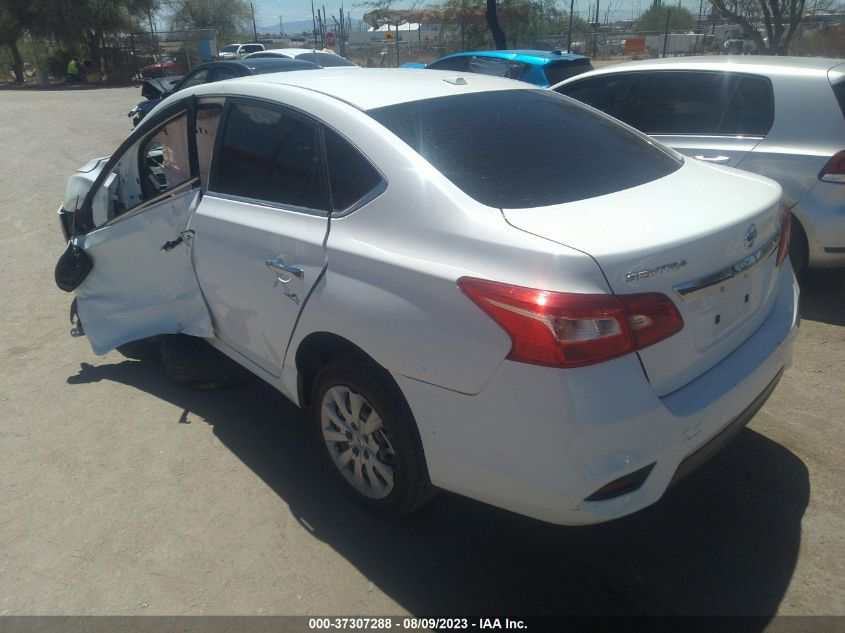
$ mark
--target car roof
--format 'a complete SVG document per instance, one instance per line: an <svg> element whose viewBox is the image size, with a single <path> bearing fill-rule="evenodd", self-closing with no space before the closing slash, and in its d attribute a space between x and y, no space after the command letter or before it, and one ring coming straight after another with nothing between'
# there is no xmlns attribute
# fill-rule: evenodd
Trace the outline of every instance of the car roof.
<svg viewBox="0 0 845 633"><path fill-rule="evenodd" d="M524 49L515 49L513 50L477 51L468 51L446 56L443 59L466 56L478 56L491 57L514 60L528 61L541 65L558 60L576 61L590 59L582 55L567 53L557 50L551 51Z"/></svg>
<svg viewBox="0 0 845 633"><path fill-rule="evenodd" d="M608 66L565 80L563 84L597 75L618 72L653 70L695 70L747 72L769 76L815 73L825 75L832 69L845 63L842 59L803 57L769 56L707 56L676 58L668 58L627 62Z"/></svg>
<svg viewBox="0 0 845 633"><path fill-rule="evenodd" d="M276 58L255 58L236 60L235 63L245 66L256 73L270 73L276 70L285 71L319 69L321 67L308 61L292 59L284 57Z"/></svg>
<svg viewBox="0 0 845 633"><path fill-rule="evenodd" d="M433 70L422 74L417 69L375 69L355 67L324 68L318 73L306 71L266 74L228 80L224 82L207 84L186 90L184 94L240 93L261 97L263 93L272 98L276 86L291 86L315 92L342 101L362 110L426 99L495 90L541 90L537 85L486 75Z"/></svg>
<svg viewBox="0 0 845 633"><path fill-rule="evenodd" d="M294 56L302 54L312 53L317 52L325 52L320 49L300 48L279 48L275 49L266 49L262 52L267 53L276 53L282 55L290 55Z"/></svg>

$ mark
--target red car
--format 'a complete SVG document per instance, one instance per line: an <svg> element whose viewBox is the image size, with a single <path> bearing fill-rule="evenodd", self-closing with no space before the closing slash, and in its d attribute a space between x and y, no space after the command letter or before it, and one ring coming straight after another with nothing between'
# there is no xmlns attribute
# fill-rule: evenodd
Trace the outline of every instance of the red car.
<svg viewBox="0 0 845 633"><path fill-rule="evenodd" d="M159 61L142 68L141 73L144 78L156 78L165 76L178 75L184 74L185 69L183 65L172 57L164 57Z"/></svg>

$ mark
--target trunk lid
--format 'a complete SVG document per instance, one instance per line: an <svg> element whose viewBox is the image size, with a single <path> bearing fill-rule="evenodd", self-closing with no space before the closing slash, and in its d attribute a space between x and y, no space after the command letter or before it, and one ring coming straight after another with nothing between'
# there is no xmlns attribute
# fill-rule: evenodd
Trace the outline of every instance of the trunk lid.
<svg viewBox="0 0 845 633"><path fill-rule="evenodd" d="M660 397L676 390L717 364L758 328L772 308L778 270L775 265L779 227L779 210L782 192L778 183L755 175L687 160L680 170L650 183L604 196L559 205L529 209L502 209L508 223L517 228L585 252L598 263L615 295L660 291L674 302L684 319L684 328L676 334L638 352L653 388Z"/></svg>

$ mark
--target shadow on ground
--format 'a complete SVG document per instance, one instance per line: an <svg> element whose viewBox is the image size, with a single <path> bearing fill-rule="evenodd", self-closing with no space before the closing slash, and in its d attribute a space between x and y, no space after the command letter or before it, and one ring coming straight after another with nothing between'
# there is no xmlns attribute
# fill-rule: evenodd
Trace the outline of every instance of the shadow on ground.
<svg viewBox="0 0 845 633"><path fill-rule="evenodd" d="M133 386L172 403L212 424L217 437L280 496L303 526L341 554L389 596L413 614L539 615L552 614L775 614L791 578L799 552L802 519L810 494L808 471L800 459L780 445L751 430L745 430L715 458L673 490L657 505L625 519L597 526L573 528L553 526L519 516L444 492L412 519L394 523L379 519L346 498L322 457L303 412L256 378L240 387L216 392L197 392L169 383L157 365L127 361L95 367L84 363L78 375L68 378L72 384L109 380ZM172 423L185 420L185 412Z"/></svg>
<svg viewBox="0 0 845 633"><path fill-rule="evenodd" d="M802 318L834 325L845 325L845 269L834 269L830 270L817 269L809 271L801 282L801 296L800 307Z"/></svg>
<svg viewBox="0 0 845 633"><path fill-rule="evenodd" d="M73 84L65 83L56 83L45 86L41 86L38 84L28 84L20 85L13 82L0 83L0 90L19 91L60 92L66 91L71 92L97 90L106 90L136 87L140 87L143 82L120 83L116 84L98 83Z"/></svg>

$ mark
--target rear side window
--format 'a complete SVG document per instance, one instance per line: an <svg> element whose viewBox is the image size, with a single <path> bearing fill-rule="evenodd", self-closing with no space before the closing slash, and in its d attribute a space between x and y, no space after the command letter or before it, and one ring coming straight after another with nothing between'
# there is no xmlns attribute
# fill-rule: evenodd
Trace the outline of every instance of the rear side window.
<svg viewBox="0 0 845 633"><path fill-rule="evenodd" d="M323 67L345 67L356 66L355 64L340 56L330 53L312 52L310 53L304 53L297 56L296 59L311 62Z"/></svg>
<svg viewBox="0 0 845 633"><path fill-rule="evenodd" d="M845 81L842 81L832 85L834 93L844 117L845 117Z"/></svg>
<svg viewBox="0 0 845 633"><path fill-rule="evenodd" d="M272 108L244 103L232 103L226 120L218 158L215 162L214 171L209 189L216 192L265 201L282 205L325 211L327 207L323 193L316 125L304 118Z"/></svg>
<svg viewBox="0 0 845 633"><path fill-rule="evenodd" d="M771 128L774 121L774 102L771 84L767 79L761 77L743 76L723 116L718 128L718 134L725 135L765 136Z"/></svg>
<svg viewBox="0 0 845 633"><path fill-rule="evenodd" d="M369 115L393 132L472 198L486 205L501 208L525 208L552 205L603 195L649 182L675 171L683 163L670 153L600 114L550 91L524 89L482 92L401 103L368 111Z"/></svg>
<svg viewBox="0 0 845 633"><path fill-rule="evenodd" d="M562 60L550 62L543 67L543 70L549 83L553 85L572 77L594 69L587 59L574 61L566 61Z"/></svg>
<svg viewBox="0 0 845 633"><path fill-rule="evenodd" d="M325 128L325 149L332 200L334 210L339 211L347 209L366 196L382 183L382 176L358 150L334 131Z"/></svg>
<svg viewBox="0 0 845 633"><path fill-rule="evenodd" d="M507 78L514 79L519 79L527 67L525 63L504 59L479 56L473 56L470 60L468 67L469 72Z"/></svg>
<svg viewBox="0 0 845 633"><path fill-rule="evenodd" d="M764 136L770 130L774 117L774 104L771 86L767 79L730 73L706 72L661 71L639 74L622 105L614 115L636 128L649 134L704 135L739 135Z"/></svg>

